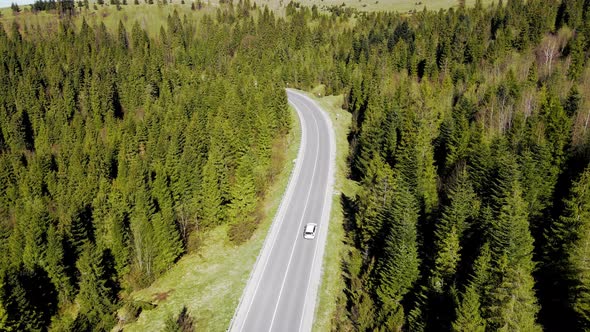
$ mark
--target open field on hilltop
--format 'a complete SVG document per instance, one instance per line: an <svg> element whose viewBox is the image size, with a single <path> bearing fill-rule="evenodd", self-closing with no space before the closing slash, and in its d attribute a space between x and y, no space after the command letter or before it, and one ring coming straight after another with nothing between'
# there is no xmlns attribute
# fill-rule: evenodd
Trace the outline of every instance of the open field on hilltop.
<svg viewBox="0 0 590 332"><path fill-rule="evenodd" d="M452 7L456 7L460 4L458 0L298 0L297 2L309 7L316 5L321 9L325 9L332 6L340 6L344 4L347 7L354 8L360 11L396 11L402 13L406 13L412 11L421 11L425 8L433 10L444 9ZM260 0L255 2L260 5L266 5L275 10L280 10L288 5L289 1L285 0ZM466 6L473 6L476 0L465 0ZM490 0L482 0L482 4L487 5L498 1Z"/></svg>
<svg viewBox="0 0 590 332"><path fill-rule="evenodd" d="M182 4L178 1L174 3L166 5L150 5L144 4L134 5L131 0L129 5L123 5L119 11L112 5L97 6L91 5L89 9L81 9L77 8L80 14L75 16L73 21L78 27L84 18L90 26L99 25L102 21L108 29L112 31L118 27L119 21L123 22L129 31L136 21L152 36L158 35L162 26L166 27L166 23L167 17L177 10L182 19L185 14L189 19L202 16L206 14L215 14L216 10L215 2L207 6L206 0L201 10L191 10L191 2L187 0L186 4ZM57 31L59 22L56 18L56 14L44 11L36 13L31 12L26 6L21 6L21 13L14 14L10 8L6 8L0 9L0 21L7 29L15 19L19 24L21 29L32 28L38 26Z"/></svg>
<svg viewBox="0 0 590 332"><path fill-rule="evenodd" d="M206 13L215 14L220 1L216 0L203 1L203 9L192 11L191 6L192 0L187 0L182 4L176 0L167 5L148 5L141 0L139 5L134 5L132 0L127 5L121 6L121 10L117 11L113 5L95 6L90 4L90 9L81 9L81 14L76 18L76 22L85 17L89 23L103 21L108 28L115 28L120 20L129 25L137 20L151 34L159 33L160 26L165 25L167 16L177 9L181 15L190 15L200 16ZM301 4L309 7L316 5L322 10L335 6L343 6L363 11L396 11L402 13L407 13L413 11L420 11L425 8L433 10L444 9L459 6L459 0L297 0ZM14 15L10 8L0 8L0 20L3 24L11 23L14 18L19 22L23 22L28 25L55 26L54 14L43 12L35 14L31 13L27 6L21 6L21 13ZM259 6L266 6L275 11L282 13L290 1L286 0L256 0L255 3ZM473 6L477 0L465 0L466 6ZM498 1L490 0L482 0L483 5L489 5Z"/></svg>

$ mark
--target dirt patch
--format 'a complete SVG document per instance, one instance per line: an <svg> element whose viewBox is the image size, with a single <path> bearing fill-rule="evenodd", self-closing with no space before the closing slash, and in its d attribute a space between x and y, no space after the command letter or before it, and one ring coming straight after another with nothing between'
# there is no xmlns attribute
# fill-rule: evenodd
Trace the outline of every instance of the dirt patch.
<svg viewBox="0 0 590 332"><path fill-rule="evenodd" d="M153 295L153 299L154 301L159 303L167 300L170 294L174 292L176 290L172 289L165 292L156 293Z"/></svg>

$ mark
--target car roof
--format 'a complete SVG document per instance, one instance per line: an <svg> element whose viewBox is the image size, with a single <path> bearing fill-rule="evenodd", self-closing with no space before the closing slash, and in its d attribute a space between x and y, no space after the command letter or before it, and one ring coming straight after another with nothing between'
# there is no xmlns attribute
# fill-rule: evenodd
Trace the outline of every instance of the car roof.
<svg viewBox="0 0 590 332"><path fill-rule="evenodd" d="M315 223L308 223L306 226L306 231L310 230L308 231L310 231L317 226Z"/></svg>

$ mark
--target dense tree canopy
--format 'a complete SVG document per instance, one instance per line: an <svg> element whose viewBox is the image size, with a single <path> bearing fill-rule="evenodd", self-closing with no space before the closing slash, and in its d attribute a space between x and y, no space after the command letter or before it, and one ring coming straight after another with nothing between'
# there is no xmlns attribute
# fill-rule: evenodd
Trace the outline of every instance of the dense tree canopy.
<svg viewBox="0 0 590 332"><path fill-rule="evenodd" d="M361 185L356 197L343 197L350 204L349 253L343 263L348 286L339 302L345 313L333 316L333 329L366 331L419 330L487 331L492 330L577 330L590 328L590 284L587 269L589 160L590 76L587 60L590 38L590 2L582 0L512 0L483 7L479 0L474 7L411 13L361 13L337 7L326 13L291 2L281 16L246 1L222 3L214 15L196 15L202 1L185 14L172 13L155 35L148 32L142 22L121 22L110 28L100 20L90 24L70 6L67 15L58 15L53 31L19 18L0 29L0 251L0 330L111 329L123 291L147 286L191 249L195 236L204 229L227 224L228 238L235 243L247 241L257 224L259 202L282 165L280 154L290 125L285 86L308 89L321 83L326 94L341 94L353 120L350 130L349 176ZM171 317L167 327L177 330L181 324L192 325L186 313ZM56 3L39 1L37 10L51 10ZM65 308L74 308L74 319L63 314Z"/></svg>

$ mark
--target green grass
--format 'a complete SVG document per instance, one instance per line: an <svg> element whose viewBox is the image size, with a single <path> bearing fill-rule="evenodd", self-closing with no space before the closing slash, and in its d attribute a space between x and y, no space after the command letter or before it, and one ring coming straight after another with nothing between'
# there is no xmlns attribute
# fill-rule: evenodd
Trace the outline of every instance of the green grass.
<svg viewBox="0 0 590 332"><path fill-rule="evenodd" d="M406 13L410 11L421 11L425 7L430 10L436 10L459 6L459 0L297 0L300 4L310 7L315 4L322 10L324 7L339 6L343 4L347 7L355 8L361 11L396 11L400 13ZM270 9L278 10L282 9L288 5L289 0L261 0L256 2L260 5L268 5ZM498 0L482 0L482 5L488 5ZM466 6L473 6L476 0L465 0Z"/></svg>
<svg viewBox="0 0 590 332"><path fill-rule="evenodd" d="M172 315L178 315L183 306L186 306L194 322L197 331L225 331L228 327L250 274L286 188L293 164L292 160L296 158L300 140L300 128L296 114L292 111L293 130L289 133L284 168L268 193L264 206L266 216L250 240L239 246L230 244L226 234L227 226L221 226L213 229L204 234L204 244L198 253L186 255L171 269L149 287L131 294L132 300L158 303L156 308L142 312L137 321L124 326L125 331L161 331L166 319ZM158 302L156 298L159 294L166 299Z"/></svg>
<svg viewBox="0 0 590 332"><path fill-rule="evenodd" d="M181 17L186 14L189 19L193 16L201 16L206 13L214 15L219 5L219 0L202 1L205 6L199 11L190 10L191 0L186 0L184 6L179 0L175 0L169 5L148 5L141 0L139 5L134 5L132 0L128 0L128 5L121 6L121 10L117 11L115 6L111 5L98 6L96 11L92 3L89 10L82 9L81 14L76 17L74 21L78 26L83 16L90 24L102 21L110 29L116 29L120 20L129 28L137 21L153 36L159 33L161 26L166 26L166 17L176 9ZM444 9L458 6L459 0L295 0L303 5L311 7L315 4L322 10L332 6L339 6L343 4L347 7L355 8L361 11L396 11L402 13L407 13L411 11L420 11L426 8L432 10ZM31 26L47 26L51 29L57 29L56 15L45 12L35 14L31 13L27 6L20 6L21 13L14 15L10 8L0 8L0 21L7 29L15 18L19 22ZM290 0L254 0L258 6L265 6L282 14ZM465 0L466 6L473 6L476 0ZM498 0L482 0L483 5L488 5Z"/></svg>
<svg viewBox="0 0 590 332"><path fill-rule="evenodd" d="M185 5L181 4L177 0L175 3L167 5L147 5L140 1L142 4L134 5L133 0L127 1L131 4L121 6L121 10L117 10L115 6L111 5L97 6L96 11L91 3L89 10L83 9L79 12L80 14L74 17L73 22L79 27L84 17L90 26L99 25L102 21L110 31L116 31L120 21L124 23L129 34L134 23L137 22L147 31L150 36L155 36L159 35L161 26L167 27L167 17L177 10L182 20L185 14L190 21L199 18L206 14L214 15L217 8L213 5L207 6L204 0L205 6L200 10L191 11L190 6L191 1L187 0ZM22 31L25 26L30 27L40 26L51 31L57 31L59 23L58 16L52 12L43 12L33 13L25 6L21 6L21 12L15 15L10 8L0 9L0 21L8 31L14 19L18 22Z"/></svg>
<svg viewBox="0 0 590 332"><path fill-rule="evenodd" d="M341 264L346 248L344 241L345 235L343 225L344 217L341 202L341 194L354 198L358 187L356 182L348 179L348 171L347 160L349 145L347 138L350 128L352 118L350 113L341 108L343 101L343 95L335 96L317 97L323 95L321 86L313 90L309 95L316 100L323 110L327 112L331 120L335 133L336 146L335 193L333 197L329 231L324 256L319 292L319 302L316 308L314 326L313 331L331 331L331 323L336 307L336 300L343 292L345 285L342 276Z"/></svg>

